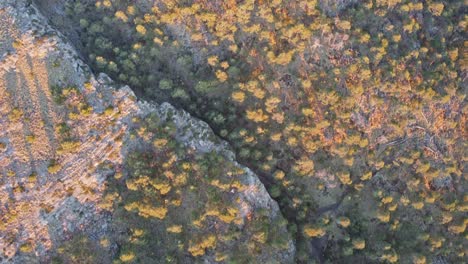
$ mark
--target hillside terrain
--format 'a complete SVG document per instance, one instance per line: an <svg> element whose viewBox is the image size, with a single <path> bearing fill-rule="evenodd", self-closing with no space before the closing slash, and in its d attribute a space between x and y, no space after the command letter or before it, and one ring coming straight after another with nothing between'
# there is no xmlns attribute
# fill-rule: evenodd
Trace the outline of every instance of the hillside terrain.
<svg viewBox="0 0 468 264"><path fill-rule="evenodd" d="M167 101L207 122L218 136L227 141L235 151L238 161L255 171L279 205L296 243L295 261L299 263L382 263L466 263L466 193L467 119L466 6L463 1L371 0L351 1L213 1L83 0L79 1L37 0L38 4L48 17L78 48L83 57L96 72L104 71L116 81L130 85L139 97L158 102Z"/></svg>
<svg viewBox="0 0 468 264"><path fill-rule="evenodd" d="M119 263L467 263L468 158L467 7L464 1L419 0L306 0L296 1L266 0L224 1L180 0L3 0L0 4L0 177L0 255L4 262Z"/></svg>
<svg viewBox="0 0 468 264"><path fill-rule="evenodd" d="M254 173L237 163L228 145L216 137L206 124L166 103L159 105L139 101L127 86L116 85L104 74L95 77L64 38L46 23L46 19L26 1L14 1L0 2L0 129L0 263L197 263L252 260L260 262L292 263L295 250L292 239L286 229L286 222L278 208Z"/></svg>

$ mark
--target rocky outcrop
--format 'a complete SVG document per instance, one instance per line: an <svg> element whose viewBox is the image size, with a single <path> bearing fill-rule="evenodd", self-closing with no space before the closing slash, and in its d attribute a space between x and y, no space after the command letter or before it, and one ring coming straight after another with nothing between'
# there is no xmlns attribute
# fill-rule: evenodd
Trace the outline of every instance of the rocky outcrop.
<svg viewBox="0 0 468 264"><path fill-rule="evenodd" d="M34 263L51 261L51 255L60 245L79 234L99 242L110 236L113 217L113 208L101 206L108 179L117 173L115 167L125 172L125 158L143 141L133 141L134 122L149 115L157 115L160 120L170 119L176 128L175 140L197 155L214 152L233 163L241 172L242 188L229 190L229 194L240 212L236 217L239 229L250 221L256 221L250 216L258 210L264 210L271 223L269 228L274 229L287 239L287 246L263 251L257 256L259 261L292 262L295 249L285 226L273 224L283 219L276 203L272 200L255 174L235 161L235 156L226 143L216 137L207 124L166 103L159 105L138 101L129 87L119 87L103 73L97 79L62 36L48 25L37 9L27 1L17 0L5 0L0 2L0 218L0 263ZM111 245L105 247L106 262L117 256L115 242L110 241ZM214 257L208 252L201 258L206 262L215 262Z"/></svg>

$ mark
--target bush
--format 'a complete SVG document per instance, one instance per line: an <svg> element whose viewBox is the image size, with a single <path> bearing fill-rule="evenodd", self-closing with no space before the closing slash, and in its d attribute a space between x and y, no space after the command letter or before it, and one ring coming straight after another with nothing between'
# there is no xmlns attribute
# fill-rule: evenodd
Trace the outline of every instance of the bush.
<svg viewBox="0 0 468 264"><path fill-rule="evenodd" d="M52 174L54 174L58 173L61 169L62 168L60 164L58 164L55 160L51 160L53 161L50 161L48 168L48 172Z"/></svg>
<svg viewBox="0 0 468 264"><path fill-rule="evenodd" d="M9 118L11 122L18 122L23 116L23 111L21 109L17 108L13 108L9 115Z"/></svg>

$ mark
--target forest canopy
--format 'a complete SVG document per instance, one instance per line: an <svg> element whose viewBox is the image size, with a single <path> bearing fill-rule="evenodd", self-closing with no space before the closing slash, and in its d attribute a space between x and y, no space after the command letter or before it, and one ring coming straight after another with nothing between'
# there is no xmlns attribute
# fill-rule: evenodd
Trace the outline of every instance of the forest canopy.
<svg viewBox="0 0 468 264"><path fill-rule="evenodd" d="M143 99L170 103L207 122L217 135L228 142L235 151L237 161L255 171L279 206L296 244L296 263L308 263L312 260L322 263L430 263L439 258L451 263L461 263L466 259L467 213L468 197L466 193L467 157L467 48L466 31L468 19L463 1L417 0L269 1L263 0L227 1L172 0L168 1L80 0L68 2L66 10L70 26L61 28L68 35L78 36L80 50L96 72L105 72L115 80L128 85ZM167 175L151 184L158 192L140 191L150 205L127 201L123 215L133 212L144 218L164 219L170 213L158 205L160 197L174 190L164 180L173 176ZM132 180L127 180L128 198L146 185L141 160L171 159L169 156L153 156L138 152L130 157ZM193 257L200 257L221 241L213 236L207 235L184 246ZM206 155L195 174L187 173L187 181L201 173L207 173L211 184L218 177ZM256 243L276 247L285 246L272 234L255 238ZM232 221L236 212L229 209L209 212L226 222ZM153 145L177 151L177 146L170 146L170 139L158 139ZM175 223L167 228L167 232L178 235L185 227ZM183 163L173 168L183 174ZM132 256L121 255L121 261L126 262Z"/></svg>

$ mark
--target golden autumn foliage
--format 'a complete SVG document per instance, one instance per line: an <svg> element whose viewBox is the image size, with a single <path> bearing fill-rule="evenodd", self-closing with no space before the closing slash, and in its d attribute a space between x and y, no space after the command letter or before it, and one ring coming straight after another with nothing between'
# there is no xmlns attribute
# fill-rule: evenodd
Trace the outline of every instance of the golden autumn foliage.
<svg viewBox="0 0 468 264"><path fill-rule="evenodd" d="M216 245L216 240L217 242L216 236L212 235L208 235L210 236L204 237L197 242L193 241L190 244L190 246L188 250L193 256L200 256L205 254L205 250L207 249L214 248Z"/></svg>
<svg viewBox="0 0 468 264"><path fill-rule="evenodd" d="M323 237L321 236L325 235L325 230L323 228L308 226L304 228L304 234L309 237Z"/></svg>
<svg viewBox="0 0 468 264"><path fill-rule="evenodd" d="M107 4L100 0L99 15L92 15L81 39L94 65L142 92L144 100L156 98L174 103L205 121L235 150L237 159L260 175L268 190L288 217L292 232L297 232L298 244L307 244L311 239L329 234L326 251L334 258L328 262L378 261L395 263L414 260L413 253L401 249L408 248L427 253L428 259L441 254L460 261L456 252L448 247L461 244L465 230L460 217L467 207L460 197L459 187L463 185L463 163L466 115L462 80L464 71L463 34L467 24L462 2L381 0L367 1L357 4L352 1L210 1L158 1L150 7ZM162 182L143 179L154 177L151 173L143 173L140 182L124 177L122 181L130 191L151 190L167 199L168 208L185 205L176 190L193 186L192 180L205 179L196 172L201 167L194 164L180 165L183 159L179 157L158 160L164 170L154 174L166 179ZM206 219L216 219L221 223L235 224L239 214L214 206L203 210L193 220L196 228L204 227ZM407 233L418 237L422 231L416 228L423 220L431 237L443 237L453 245L439 241L420 243L406 238ZM226 182L214 176L207 184L216 191L240 190L241 181ZM333 219L319 228L314 224L318 213L337 203ZM353 237L355 227L368 234L381 232L394 238L391 242L377 236L371 241ZM164 139L148 138L155 148L170 152L171 136ZM298 247L297 259L304 264L314 257L305 249ZM256 252L255 243L264 243L266 233L258 232L248 250ZM204 256L206 248L193 243L189 251L194 256ZM94 17L102 15L112 17L112 23L107 24ZM122 32L111 34L113 26L122 27ZM224 254L219 253L219 258L225 260ZM98 40L100 36L111 42ZM138 134L148 133L144 128Z"/></svg>
<svg viewBox="0 0 468 264"><path fill-rule="evenodd" d="M339 219L338 217L337 224L344 228L348 227L351 223L350 219L346 217L340 217Z"/></svg>
<svg viewBox="0 0 468 264"><path fill-rule="evenodd" d="M135 211L141 216L146 218L151 217L159 219L164 219L167 213L167 208L161 207L154 207L150 205L137 203L138 202L132 202L134 203L126 204L124 208L128 211Z"/></svg>
<svg viewBox="0 0 468 264"><path fill-rule="evenodd" d="M361 250L365 248L366 244L365 240L363 239L356 239L352 241L352 242L354 249Z"/></svg>
<svg viewBox="0 0 468 264"><path fill-rule="evenodd" d="M174 225L167 228L168 233L169 232L174 233L181 233L182 231L182 226L180 225Z"/></svg>
<svg viewBox="0 0 468 264"><path fill-rule="evenodd" d="M248 119L258 123L259 122L265 122L268 120L268 116L265 114L264 113L262 109L259 109L255 110L247 110L246 113Z"/></svg>

